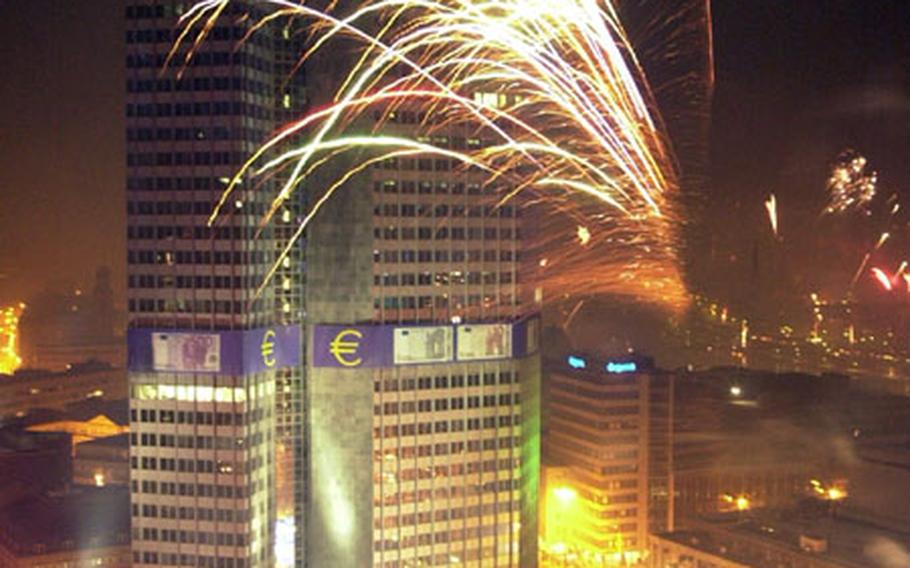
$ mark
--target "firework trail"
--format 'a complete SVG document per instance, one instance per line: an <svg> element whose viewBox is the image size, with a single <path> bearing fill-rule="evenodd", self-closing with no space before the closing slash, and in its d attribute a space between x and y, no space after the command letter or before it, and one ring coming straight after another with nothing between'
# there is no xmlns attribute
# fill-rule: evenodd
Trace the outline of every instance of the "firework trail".
<svg viewBox="0 0 910 568"><path fill-rule="evenodd" d="M840 214L853 210L859 210L869 214L868 206L877 193L877 172L867 170L867 159L854 150L849 149L842 152L836 160L827 183L827 189L829 194L828 203L823 210L823 214Z"/></svg>
<svg viewBox="0 0 910 568"><path fill-rule="evenodd" d="M648 82L613 3L600 0L495 0L465 3L457 0L377 0L358 3L349 13L322 11L288 0L264 0L274 11L258 21L251 32L281 16L310 22L311 42L300 63L339 40L360 45L360 53L329 104L288 125L254 154L229 183L209 222L214 222L243 178L276 176L282 186L260 224L266 225L291 194L319 172L332 171L332 178L298 228L298 238L328 198L371 165L390 158L430 156L457 161L466 175L478 176L496 190L499 206L520 195L522 205L551 212L535 221L532 255L551 259L540 273L545 286L566 293L617 293L667 306L682 306L688 301L678 262L678 227L680 220L677 174ZM400 110L417 111L427 136L454 128L471 128L482 145L460 149L444 148L384 129L385 122ZM183 31L171 59L187 61L222 15L228 0L203 0L183 15ZM363 132L367 117L379 115L372 132ZM345 163L341 173L331 165Z"/></svg>
<svg viewBox="0 0 910 568"><path fill-rule="evenodd" d="M880 283L883 288L888 291L892 291L894 285L891 279L885 271L877 267L872 267L871 272L875 279Z"/></svg>
<svg viewBox="0 0 910 568"><path fill-rule="evenodd" d="M775 238L779 238L778 225L778 216L776 195L771 194L764 204L768 214L770 224Z"/></svg>

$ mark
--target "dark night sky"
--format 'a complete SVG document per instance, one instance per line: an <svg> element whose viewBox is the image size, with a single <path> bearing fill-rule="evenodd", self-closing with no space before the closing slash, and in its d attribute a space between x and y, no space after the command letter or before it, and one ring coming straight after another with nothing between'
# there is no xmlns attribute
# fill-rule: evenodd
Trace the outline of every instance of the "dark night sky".
<svg viewBox="0 0 910 568"><path fill-rule="evenodd" d="M0 83L0 272L0 303L24 299L57 279L87 286L98 265L111 266L116 283L125 281L124 121L123 117L124 61L121 2L114 0L0 0L0 59L3 63L3 79Z"/></svg>
<svg viewBox="0 0 910 568"><path fill-rule="evenodd" d="M862 152L879 173L881 196L895 192L910 195L910 77L910 2L877 0L764 0L714 2L717 82L713 119L712 140L713 180L710 221L719 257L734 256L737 262L716 263L716 294L742 300L754 294L757 285L768 306L805 296L817 289L829 296L842 293L871 239L877 239L883 224L856 216L819 219L830 164L841 150L851 146ZM782 241L774 243L762 203L769 193L777 194ZM876 261L898 263L905 249L896 238ZM860 281L859 292L874 293L870 278ZM753 269L756 256L761 267L757 275ZM785 290L771 290L775 282Z"/></svg>
<svg viewBox="0 0 910 568"><path fill-rule="evenodd" d="M811 214L820 208L828 164L844 146L861 148L889 187L910 186L910 91L908 85L910 42L910 2L898 0L714 0L717 84L713 123L713 187L709 196L709 227L716 249L737 256L737 263L716 270L739 276L719 276L707 286L722 292L742 285L744 259L756 246L764 221L762 201L770 191L779 196L783 234L811 225ZM69 280L86 286L97 265L113 267L115 283L124 281L124 177L122 1L110 0L0 0L0 56L5 65L0 91L0 275L0 302L27 299L33 291L53 281ZM803 257L829 262L801 245L809 238L803 232L787 252L793 264Z"/></svg>

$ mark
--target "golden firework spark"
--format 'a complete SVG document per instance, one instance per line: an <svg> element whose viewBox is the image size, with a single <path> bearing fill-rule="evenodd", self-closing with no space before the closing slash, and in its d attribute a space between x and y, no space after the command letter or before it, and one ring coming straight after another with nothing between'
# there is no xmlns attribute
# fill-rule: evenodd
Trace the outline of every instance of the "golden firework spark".
<svg viewBox="0 0 910 568"><path fill-rule="evenodd" d="M288 125L254 154L231 179L209 222L214 222L237 186L245 177L279 175L281 187L260 223L267 224L292 193L318 172L330 172L330 181L298 228L298 238L326 200L370 165L393 157L430 155L458 162L465 173L483 176L486 185L496 188L499 206L521 194L529 196L523 203L544 206L549 212L535 229L530 249L551 260L544 285L580 293L618 293L675 307L688 301L677 258L679 217L677 177L650 89L613 2L600 0L491 0L466 3L458 0L375 0L363 2L343 16L287 0L267 0L260 3L275 9L253 26L254 31L279 16L297 18L313 23L313 40L302 60L325 51L334 39L354 40L363 48L359 58L349 68L330 104ZM416 109L426 136L457 127L473 130L478 144L453 150L392 133L383 126L398 110ZM202 0L184 14L182 40L193 44L184 54L176 44L171 56L186 60L223 15L228 0ZM366 118L378 115L372 134L362 132ZM276 269L295 244L292 239L276 263ZM341 172L331 166L346 163Z"/></svg>
<svg viewBox="0 0 910 568"><path fill-rule="evenodd" d="M868 205L876 195L877 189L877 172L867 170L867 162L866 158L854 150L850 149L844 151L838 156L828 180L827 187L829 194L828 202L822 214L838 214L853 210L862 210L867 212Z"/></svg>
<svg viewBox="0 0 910 568"><path fill-rule="evenodd" d="M775 194L771 194L765 202L765 207L767 211L772 231L775 237L779 237L778 226L777 202Z"/></svg>

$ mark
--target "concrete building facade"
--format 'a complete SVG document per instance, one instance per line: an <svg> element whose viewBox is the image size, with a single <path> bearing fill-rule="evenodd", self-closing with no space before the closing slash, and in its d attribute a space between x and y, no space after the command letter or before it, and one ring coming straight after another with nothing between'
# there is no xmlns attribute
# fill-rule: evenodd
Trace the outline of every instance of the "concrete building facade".
<svg viewBox="0 0 910 568"><path fill-rule="evenodd" d="M224 566L246 568L275 566L279 509L290 527L282 560L291 563L301 542L294 533L301 509L296 471L279 491L276 469L299 466L303 452L294 442L301 437L301 284L299 255L293 253L281 274L259 293L266 276L298 213L295 202L278 212L276 223L257 235L259 220L269 206L271 185L244 180L226 203L216 223L207 223L229 179L284 118L283 113L299 103L296 90L278 79L287 62L276 54L291 49L290 36L277 29L246 37L260 8L254 2L231 2L191 59L186 58L189 41L167 62L179 28L178 19L191 4L167 0L138 0L125 3L127 86L127 167L130 448L133 562L136 566Z"/></svg>
<svg viewBox="0 0 910 568"><path fill-rule="evenodd" d="M519 275L523 223L516 203L495 207L501 189L485 184L483 177L435 155L381 161L352 181L324 207L307 235L307 407L310 414L310 496L307 506L307 558L310 566L536 566L537 520L536 506L539 460L539 322ZM383 132L415 137L446 148L479 147L486 143L468 127L429 128L431 120L415 109L376 110ZM319 67L307 70L310 89L333 78L319 75ZM320 180L311 180L312 187L325 186Z"/></svg>
<svg viewBox="0 0 910 568"><path fill-rule="evenodd" d="M652 487L659 478L665 491L667 476L652 474L651 448L667 448L667 444L652 443L661 433L652 431L657 424L667 424L651 416L656 406L652 391L662 388L652 367L642 360L627 359L597 363L594 359L572 356L561 371L551 371L548 377L549 401L548 460L562 471L561 482L548 484L546 495L547 520L559 529L546 532L552 548L570 550L595 562L631 561L641 556L647 548L647 537L651 529Z"/></svg>

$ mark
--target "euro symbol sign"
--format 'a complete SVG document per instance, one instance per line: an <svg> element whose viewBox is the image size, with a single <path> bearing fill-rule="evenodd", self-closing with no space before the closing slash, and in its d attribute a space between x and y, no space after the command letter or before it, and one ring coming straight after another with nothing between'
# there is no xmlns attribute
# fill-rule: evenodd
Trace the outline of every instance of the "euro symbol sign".
<svg viewBox="0 0 910 568"><path fill-rule="evenodd" d="M359 330L353 329L345 329L336 335L329 346L329 351L342 366L349 367L354 367L359 366L362 362L362 358L357 355L360 345L359 340L363 338L363 334ZM348 338L354 338L354 340L348 340Z"/></svg>
<svg viewBox="0 0 910 568"><path fill-rule="evenodd" d="M277 361L275 354L275 342L276 334L274 330L269 329L265 332L260 346L263 363L268 368L274 367Z"/></svg>

